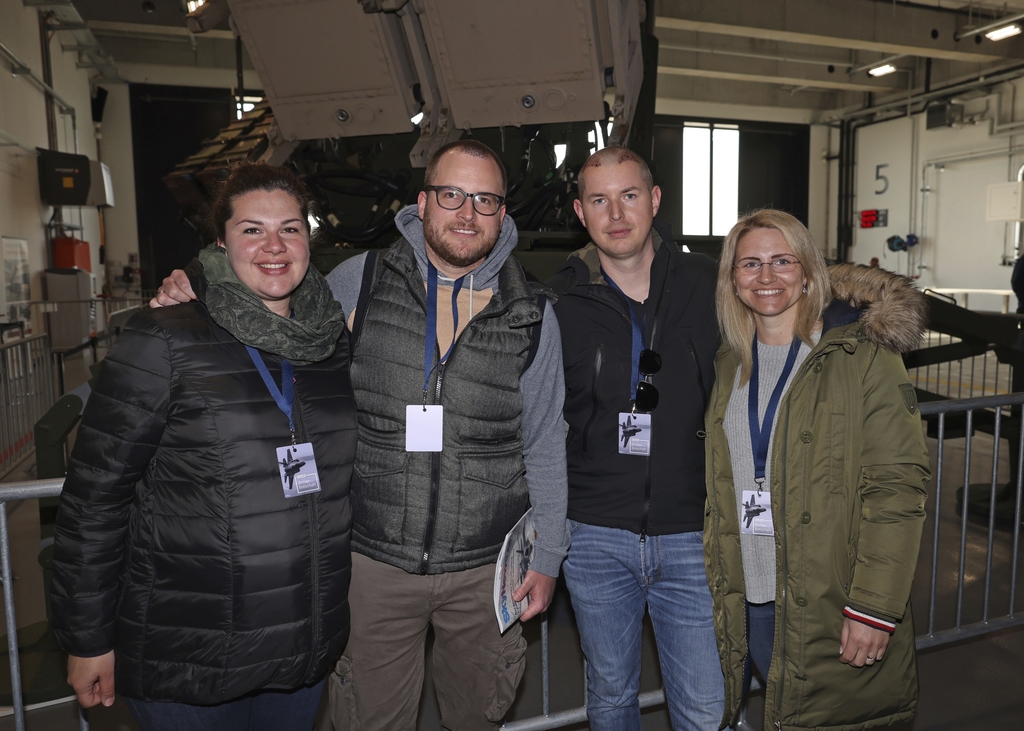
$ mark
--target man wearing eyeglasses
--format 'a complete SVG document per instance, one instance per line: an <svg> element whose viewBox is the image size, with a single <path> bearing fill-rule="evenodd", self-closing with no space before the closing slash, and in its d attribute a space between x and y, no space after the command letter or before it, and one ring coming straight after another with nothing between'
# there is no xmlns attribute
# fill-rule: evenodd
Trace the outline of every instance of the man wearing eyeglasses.
<svg viewBox="0 0 1024 731"><path fill-rule="evenodd" d="M724 687L714 636L711 599L703 561L702 536L705 503L703 418L714 376L713 359L720 341L714 311L716 264L704 256L678 252L667 226L654 220L662 196L642 158L625 148L606 148L592 155L580 170L575 208L593 242L573 255L549 284L560 294L555 309L561 327L566 387L567 454L569 477L568 525L573 538L564 569L587 661L589 726L596 731L640 731L638 693L641 662L641 626L646 610L652 617L672 728L716 731L723 713Z"/></svg>
<svg viewBox="0 0 1024 731"><path fill-rule="evenodd" d="M417 203L400 210L395 219L402 238L375 257L360 256L343 262L327 278L348 317L353 343L351 374L359 417L359 436L352 485L354 555L349 600L352 616L350 642L329 681L331 715L336 728L348 731L415 729L423 682L427 628L434 629L432 673L444 727L452 730L497 728L511 704L524 669L526 644L518 623L499 635L493 604L494 564L505 536L532 505L537 536L530 567L514 599L530 598L521 619L527 620L547 609L567 546L565 445L562 406L564 395L559 329L550 304L539 288L529 285L518 262L511 255L519 237L504 208L505 170L496 154L480 142L463 139L441 148L430 159ZM178 299L174 277L165 280L163 300Z"/></svg>

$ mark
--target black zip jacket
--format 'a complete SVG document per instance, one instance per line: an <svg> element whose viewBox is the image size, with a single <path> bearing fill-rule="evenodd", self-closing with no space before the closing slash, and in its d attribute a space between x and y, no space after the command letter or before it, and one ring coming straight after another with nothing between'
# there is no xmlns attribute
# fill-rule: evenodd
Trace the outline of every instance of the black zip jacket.
<svg viewBox="0 0 1024 731"><path fill-rule="evenodd" d="M77 656L96 656L115 650L117 691L132 698L206 705L224 702L260 689L290 689L321 680L343 649L349 633L350 524L349 486L356 438L356 418L348 372L347 330L328 360L295 368L294 418L297 442L312 441L322 492L285 499L275 449L290 444L288 420L276 405L243 345L213 322L201 302L135 314L105 360L79 427L57 519L52 593L55 637L62 648ZM280 358L263 354L272 377L280 384Z"/></svg>
<svg viewBox="0 0 1024 731"><path fill-rule="evenodd" d="M665 244L656 230L653 235L656 250L647 305L645 345L662 355L663 367L651 380L660 393L660 402L652 414L653 442L650 457L618 454L618 414L631 411L632 325L626 298L604 281L593 244L571 256L565 266L548 283L560 296L554 307L561 328L566 387L565 418L568 424L567 451L569 481L568 518L588 524L625 529L641 535L660 535L702 530L706 495L704 476L704 414L714 376L713 359L720 342L714 307L717 265L706 256L679 252L673 243Z"/></svg>

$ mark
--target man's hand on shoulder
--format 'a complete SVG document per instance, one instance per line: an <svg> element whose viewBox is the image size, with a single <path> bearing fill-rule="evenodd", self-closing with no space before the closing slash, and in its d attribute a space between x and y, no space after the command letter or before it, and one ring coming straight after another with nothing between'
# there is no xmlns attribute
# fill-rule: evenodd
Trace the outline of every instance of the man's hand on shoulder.
<svg viewBox="0 0 1024 731"><path fill-rule="evenodd" d="M520 618L521 621L526 621L546 610L550 604L557 579L532 570L528 570L522 584L513 594L513 600L520 601L529 594L530 600L528 606Z"/></svg>
<svg viewBox="0 0 1024 731"><path fill-rule="evenodd" d="M191 301L196 298L189 279L185 272L180 269L176 269L168 277L164 279L156 295L148 304L152 308L170 306Z"/></svg>

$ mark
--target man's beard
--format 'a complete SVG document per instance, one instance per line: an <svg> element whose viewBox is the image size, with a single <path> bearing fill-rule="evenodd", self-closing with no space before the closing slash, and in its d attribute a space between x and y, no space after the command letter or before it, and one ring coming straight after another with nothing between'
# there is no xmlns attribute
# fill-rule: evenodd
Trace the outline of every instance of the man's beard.
<svg viewBox="0 0 1024 731"><path fill-rule="evenodd" d="M455 228L473 229L481 233L479 244L471 249L458 250L450 242L445 239L447 228L445 224L438 224L430 221L428 216L424 221L424 235L427 246L444 262L454 267L460 268L467 267L485 258L492 251L500 233L500 228L490 239L482 238L484 232L477 225L454 225Z"/></svg>

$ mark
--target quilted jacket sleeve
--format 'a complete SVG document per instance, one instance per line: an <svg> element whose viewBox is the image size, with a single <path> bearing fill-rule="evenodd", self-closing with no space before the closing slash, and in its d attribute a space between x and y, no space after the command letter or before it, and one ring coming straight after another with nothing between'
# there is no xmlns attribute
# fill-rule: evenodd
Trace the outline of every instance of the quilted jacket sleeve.
<svg viewBox="0 0 1024 731"><path fill-rule="evenodd" d="M900 356L876 347L863 380L864 416L860 490L860 511L855 572L850 590L850 603L855 610L892 621L901 621L906 608L915 571L925 516L926 485L930 477L930 462L915 398Z"/></svg>
<svg viewBox="0 0 1024 731"><path fill-rule="evenodd" d="M57 517L52 588L53 625L58 644L72 655L87 657L103 654L114 648L114 629L121 567L136 488L158 446L168 414L171 369L168 344L164 334L147 309L131 319L105 360L84 412L72 454Z"/></svg>

